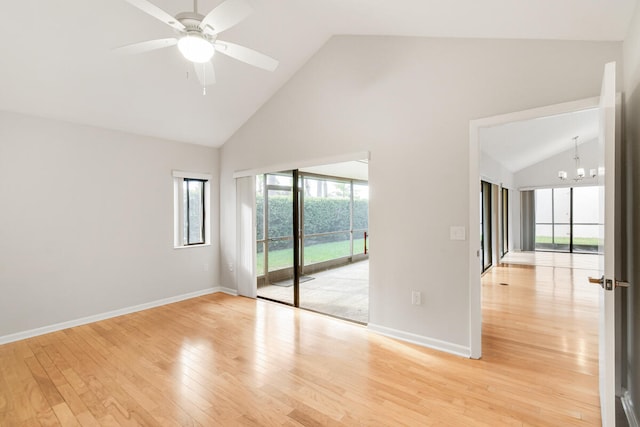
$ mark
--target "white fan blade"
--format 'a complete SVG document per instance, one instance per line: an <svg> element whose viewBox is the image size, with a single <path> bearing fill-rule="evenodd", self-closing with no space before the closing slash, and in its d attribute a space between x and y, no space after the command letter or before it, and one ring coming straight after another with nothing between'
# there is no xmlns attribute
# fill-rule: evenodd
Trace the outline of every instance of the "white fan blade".
<svg viewBox="0 0 640 427"><path fill-rule="evenodd" d="M177 44L178 40L175 38L167 38L161 39L151 40L124 46L114 49L114 51L118 53L129 54L135 54L142 53L154 50L173 46Z"/></svg>
<svg viewBox="0 0 640 427"><path fill-rule="evenodd" d="M186 29L184 25L172 16L163 10L146 0L124 0L132 5L138 8L144 12L161 21L177 30L182 31Z"/></svg>
<svg viewBox="0 0 640 427"><path fill-rule="evenodd" d="M216 80L215 77L215 73L213 65L210 61L203 63L194 63L194 69L198 79L200 83L204 86L208 86L214 84Z"/></svg>
<svg viewBox="0 0 640 427"><path fill-rule="evenodd" d="M249 15L253 10L249 3L245 0L227 0L208 13L198 26L203 30L210 34L214 35L227 29L237 24Z"/></svg>
<svg viewBox="0 0 640 427"><path fill-rule="evenodd" d="M217 51L238 60L262 69L269 71L273 71L278 67L279 63L278 61L266 55L243 46L228 42L222 41L216 41L214 45Z"/></svg>

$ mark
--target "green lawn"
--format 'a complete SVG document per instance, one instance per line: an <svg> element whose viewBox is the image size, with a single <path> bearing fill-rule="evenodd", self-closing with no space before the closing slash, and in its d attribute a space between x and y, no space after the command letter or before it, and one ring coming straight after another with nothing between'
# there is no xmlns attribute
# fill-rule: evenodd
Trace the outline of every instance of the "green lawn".
<svg viewBox="0 0 640 427"><path fill-rule="evenodd" d="M312 264L338 258L345 257L350 255L349 243L348 239L343 241L317 244L304 247L304 256L305 264ZM293 249L283 249L269 252L269 271L272 271L292 266ZM264 270L264 258L262 252L257 252L256 270L258 275L262 275ZM362 253L363 243L363 239L354 239L354 253Z"/></svg>
<svg viewBox="0 0 640 427"><path fill-rule="evenodd" d="M536 236L536 243L543 244L553 244L551 243L569 245L569 237L556 237L554 243L551 236ZM598 246L599 242L599 238L586 238L574 237L574 245Z"/></svg>

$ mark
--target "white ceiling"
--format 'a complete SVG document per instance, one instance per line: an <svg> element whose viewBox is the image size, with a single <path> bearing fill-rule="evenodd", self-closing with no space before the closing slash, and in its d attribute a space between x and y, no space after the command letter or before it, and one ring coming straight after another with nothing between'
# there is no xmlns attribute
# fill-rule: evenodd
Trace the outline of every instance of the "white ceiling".
<svg viewBox="0 0 640 427"><path fill-rule="evenodd" d="M578 136L578 144L585 143L598 137L598 125L599 115L598 108L581 111L510 123L498 126L480 129L479 136L481 150L512 172L518 171L574 147L573 137Z"/></svg>
<svg viewBox="0 0 640 427"><path fill-rule="evenodd" d="M218 82L204 96L194 76L186 77L190 69L174 48L133 56L121 56L111 52L114 47L145 40L173 36L171 29L121 0L16 0L2 2L3 24L0 28L0 109L25 113L175 140L219 147L264 103L334 34L354 34L455 37L564 39L569 40L623 40L636 0L326 0L251 0L255 12L235 27L221 34L220 39L245 45L281 60L279 68L273 73L253 68L221 55L214 58ZM154 0L155 4L171 14L192 10L192 0ZM221 0L199 0L199 8L204 14L219 4Z"/></svg>

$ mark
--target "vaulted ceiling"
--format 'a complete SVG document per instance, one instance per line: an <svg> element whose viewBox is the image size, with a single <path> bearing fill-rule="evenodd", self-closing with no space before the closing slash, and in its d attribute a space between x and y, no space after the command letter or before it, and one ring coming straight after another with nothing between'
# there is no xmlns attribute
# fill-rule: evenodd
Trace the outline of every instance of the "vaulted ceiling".
<svg viewBox="0 0 640 427"><path fill-rule="evenodd" d="M0 109L53 118L157 137L220 147L263 104L334 34L582 40L623 40L637 0L393 0L250 0L255 11L239 24L221 34L220 39L245 45L278 59L281 65L272 73L251 67L222 55L213 57L218 82L209 88L205 97L190 67L174 48L129 56L115 54L112 48L139 41L173 36L172 30L122 0L17 0L3 2L0 34ZM151 0L172 15L193 9L192 0ZM219 4L221 0L199 0L199 10L204 14Z"/></svg>
<svg viewBox="0 0 640 427"><path fill-rule="evenodd" d="M599 125L599 112L596 107L575 112L509 123L497 126L480 129L480 149L511 172L517 172L562 152L574 148L574 142L573 138L577 136L579 145L598 138Z"/></svg>

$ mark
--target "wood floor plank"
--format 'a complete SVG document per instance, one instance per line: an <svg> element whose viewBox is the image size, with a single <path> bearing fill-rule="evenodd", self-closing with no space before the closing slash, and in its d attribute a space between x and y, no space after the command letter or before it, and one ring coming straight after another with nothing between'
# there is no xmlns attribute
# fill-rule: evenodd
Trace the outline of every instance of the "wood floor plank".
<svg viewBox="0 0 640 427"><path fill-rule="evenodd" d="M57 405L52 408L61 425L65 426L74 427L81 427L76 417L72 412L66 403L62 403Z"/></svg>
<svg viewBox="0 0 640 427"><path fill-rule="evenodd" d="M53 407L42 392L35 379L32 381L27 381L26 388L29 408L35 413L35 417L42 426L58 426L60 424L53 410ZM26 404L23 407L21 404L20 410L27 409ZM26 418L31 420L31 417Z"/></svg>
<svg viewBox="0 0 640 427"><path fill-rule="evenodd" d="M51 407L64 402L64 400L40 363L35 356L24 359L24 361L31 371L33 376L41 391Z"/></svg>
<svg viewBox="0 0 640 427"><path fill-rule="evenodd" d="M79 424L83 427L96 427L100 426L100 424L96 418L94 417L92 413L87 411L88 412L83 412L76 414L76 418Z"/></svg>
<svg viewBox="0 0 640 427"><path fill-rule="evenodd" d="M33 425L127 426L131 425L176 426L244 425L249 426L405 425L438 426L599 426L597 289L586 284L590 264L587 256L575 261L555 257L535 256L542 265L525 267L515 264L495 267L483 276L483 359L471 360L401 342L370 332L365 327L276 304L218 293L0 346L0 426Z"/></svg>

